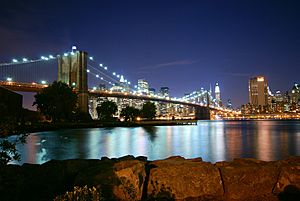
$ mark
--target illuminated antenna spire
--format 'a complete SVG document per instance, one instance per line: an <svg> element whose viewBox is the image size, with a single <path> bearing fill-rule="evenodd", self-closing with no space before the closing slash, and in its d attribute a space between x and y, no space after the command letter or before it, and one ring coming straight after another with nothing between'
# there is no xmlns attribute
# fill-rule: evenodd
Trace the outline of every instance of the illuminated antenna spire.
<svg viewBox="0 0 300 201"><path fill-rule="evenodd" d="M123 75L121 75L120 82L123 83L125 81Z"/></svg>

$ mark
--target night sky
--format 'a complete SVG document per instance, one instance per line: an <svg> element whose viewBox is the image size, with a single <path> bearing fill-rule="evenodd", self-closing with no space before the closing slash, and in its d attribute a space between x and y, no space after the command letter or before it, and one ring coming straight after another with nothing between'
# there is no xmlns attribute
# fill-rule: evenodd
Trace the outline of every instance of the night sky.
<svg viewBox="0 0 300 201"><path fill-rule="evenodd" d="M44 54L51 54L62 53L71 49L71 45L76 45L79 49L84 50L114 70L123 74L136 84L138 78L144 78L149 81L151 87L158 89L162 86L169 86L171 95L179 97L187 93L219 82L221 91L221 97L225 103L230 97L235 107L248 102L248 79L253 76L262 75L267 77L271 90L290 90L294 82L300 82L300 1L280 0L260 1L228 1L218 0L196 1L183 0L179 1L171 0L134 0L63 1L33 1L1 0L0 11L0 62L11 61L12 58L37 58Z"/></svg>

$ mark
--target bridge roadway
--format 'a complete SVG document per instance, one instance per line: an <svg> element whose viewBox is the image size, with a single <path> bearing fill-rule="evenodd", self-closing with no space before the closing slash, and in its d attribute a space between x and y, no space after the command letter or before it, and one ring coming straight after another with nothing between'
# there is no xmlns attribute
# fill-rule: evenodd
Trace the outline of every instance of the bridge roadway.
<svg viewBox="0 0 300 201"><path fill-rule="evenodd" d="M116 92L105 90L89 90L89 95L95 97L110 97L123 98L134 99L145 100L162 102L169 103L185 105L194 107L199 108L199 107L204 108L208 107L207 106L202 104L184 101L171 98L164 98L156 96L135 94L127 92ZM4 87L13 91L28 92L39 92L44 88L48 86L49 85L34 83L24 83L18 82L0 81L0 86ZM211 110L220 111L225 111L221 108L214 108L212 105L208 108Z"/></svg>

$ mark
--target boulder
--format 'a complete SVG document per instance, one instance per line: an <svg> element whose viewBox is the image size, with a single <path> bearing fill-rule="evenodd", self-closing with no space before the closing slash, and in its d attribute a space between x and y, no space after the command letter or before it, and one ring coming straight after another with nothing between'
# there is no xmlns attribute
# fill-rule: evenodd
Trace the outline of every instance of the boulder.
<svg viewBox="0 0 300 201"><path fill-rule="evenodd" d="M203 162L199 159L186 160L181 157L172 157L167 159L158 161L151 162L149 165L151 167L150 172L148 185L147 190L147 198L151 200L196 200L218 200L222 199L223 195L223 191L222 182L218 169L212 164L207 162Z"/></svg>
<svg viewBox="0 0 300 201"><path fill-rule="evenodd" d="M0 200L11 201L15 201L22 200L22 196L23 188L25 184L25 178L23 168L17 165L6 165L8 166L0 167Z"/></svg>
<svg viewBox="0 0 300 201"><path fill-rule="evenodd" d="M103 197L108 200L141 200L142 196L143 187L146 175L145 170L145 163L141 161L135 160L126 160L116 161L108 160L104 160L95 166L83 170L76 176L75 181L75 185L83 186L86 185L90 186L94 186L98 189L100 189Z"/></svg>
<svg viewBox="0 0 300 201"><path fill-rule="evenodd" d="M224 183L225 195L225 200L270 200L278 200L277 197L272 194L272 191L277 180L279 169L277 165L273 162L266 162L254 159L246 159L236 159L232 162L228 163L222 163L218 164L221 171L222 178Z"/></svg>
<svg viewBox="0 0 300 201"><path fill-rule="evenodd" d="M300 157L291 157L287 159L282 161L278 161L278 162L280 166L280 171L277 182L273 191L274 194L278 195L280 199L285 200L293 200L293 198L299 198L300 196Z"/></svg>

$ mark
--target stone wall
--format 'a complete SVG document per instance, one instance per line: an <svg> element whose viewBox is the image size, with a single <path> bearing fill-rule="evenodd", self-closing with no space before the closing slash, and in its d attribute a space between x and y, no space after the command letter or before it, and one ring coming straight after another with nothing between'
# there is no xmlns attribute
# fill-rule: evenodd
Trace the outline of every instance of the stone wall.
<svg viewBox="0 0 300 201"><path fill-rule="evenodd" d="M266 162L254 159L236 159L231 162L218 162L214 164L208 162L204 162L201 158L191 159L185 159L179 156L171 157L164 160L153 161L149 161L144 157L125 156L117 159L102 158L101 160L87 160L77 159L60 161L52 160L41 165L25 164L21 166L15 165L10 165L0 168L0 200L37 200L41 201L46 200L51 200L58 195L63 194L65 191L72 190L74 186L82 186L86 185L95 187L101 189L102 195L106 200L237 200L297 200L300 196L300 157L291 157L285 160L270 162Z"/></svg>

